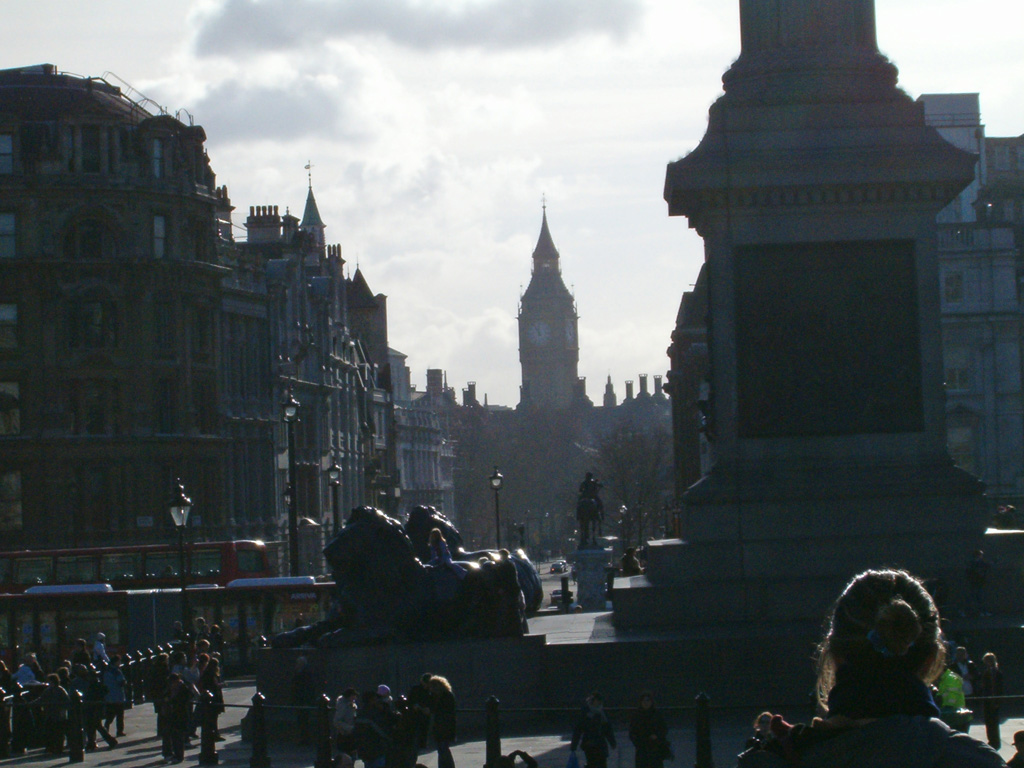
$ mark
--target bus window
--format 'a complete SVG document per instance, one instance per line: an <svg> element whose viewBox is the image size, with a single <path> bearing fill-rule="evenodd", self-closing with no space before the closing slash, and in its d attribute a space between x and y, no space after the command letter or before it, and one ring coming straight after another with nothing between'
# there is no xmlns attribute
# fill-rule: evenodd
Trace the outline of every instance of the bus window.
<svg viewBox="0 0 1024 768"><path fill-rule="evenodd" d="M78 584L96 582L98 577L97 560L95 556L63 556L56 559L55 574L55 581L60 584Z"/></svg>
<svg viewBox="0 0 1024 768"><path fill-rule="evenodd" d="M100 562L101 579L106 582L131 580L139 578L141 558L139 554L126 554L120 553L103 555Z"/></svg>
<svg viewBox="0 0 1024 768"><path fill-rule="evenodd" d="M14 623L12 629L14 635L12 644L17 648L17 662L20 663L27 652L35 652L37 648L34 618L31 608L20 607L15 610Z"/></svg>
<svg viewBox="0 0 1024 768"><path fill-rule="evenodd" d="M219 575L222 569L221 560L221 552L218 550L196 550L191 553L191 574L195 576L211 577Z"/></svg>
<svg viewBox="0 0 1024 768"><path fill-rule="evenodd" d="M108 650L121 645L119 616L116 609L97 609L83 610L67 610L63 613L64 627L64 635L67 642L72 643L79 638L86 639L91 647L97 633L102 632L106 635L106 644Z"/></svg>
<svg viewBox="0 0 1024 768"><path fill-rule="evenodd" d="M146 553L145 564L145 572L147 577L152 578L175 576L179 576L179 555L172 553L154 552Z"/></svg>
<svg viewBox="0 0 1024 768"><path fill-rule="evenodd" d="M12 639L10 635L9 613L5 610L0 613L0 658L8 663L8 667L13 671L14 668L10 666L11 657L6 653L12 646Z"/></svg>
<svg viewBox="0 0 1024 768"><path fill-rule="evenodd" d="M11 580L11 561L7 558L0 558L0 584L8 584Z"/></svg>
<svg viewBox="0 0 1024 768"><path fill-rule="evenodd" d="M38 557L36 558L20 558L15 561L15 583L23 585L42 584L50 582L52 561L50 557Z"/></svg>
<svg viewBox="0 0 1024 768"><path fill-rule="evenodd" d="M239 574L265 574L268 570L265 551L261 549L237 549L236 552Z"/></svg>

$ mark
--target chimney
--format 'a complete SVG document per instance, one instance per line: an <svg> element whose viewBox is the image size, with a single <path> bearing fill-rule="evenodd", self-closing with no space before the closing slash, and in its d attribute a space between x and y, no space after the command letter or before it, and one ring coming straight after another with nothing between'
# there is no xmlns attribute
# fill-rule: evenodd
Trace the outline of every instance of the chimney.
<svg viewBox="0 0 1024 768"><path fill-rule="evenodd" d="M654 375L654 393L657 398L663 396L663 379L662 375Z"/></svg>
<svg viewBox="0 0 1024 768"><path fill-rule="evenodd" d="M281 237L281 219L278 213L277 206L251 206L245 225L247 230L249 243L259 243L278 242Z"/></svg>
<svg viewBox="0 0 1024 768"><path fill-rule="evenodd" d="M640 391L639 396L641 397L645 397L649 396L648 387L648 374L639 374Z"/></svg>
<svg viewBox="0 0 1024 768"><path fill-rule="evenodd" d="M466 389L463 390L463 406L471 406L478 405L476 394L476 382L468 382Z"/></svg>
<svg viewBox="0 0 1024 768"><path fill-rule="evenodd" d="M625 383L626 391L625 400L629 401L634 399L634 390L633 386L634 382L631 380L627 380Z"/></svg>

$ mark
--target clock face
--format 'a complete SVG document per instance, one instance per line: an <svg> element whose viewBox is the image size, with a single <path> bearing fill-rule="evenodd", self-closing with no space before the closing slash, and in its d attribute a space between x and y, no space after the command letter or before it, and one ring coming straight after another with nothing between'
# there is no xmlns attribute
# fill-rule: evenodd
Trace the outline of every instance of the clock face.
<svg viewBox="0 0 1024 768"><path fill-rule="evenodd" d="M550 330L547 324L542 322L535 322L528 328L528 336L531 341L536 344L541 345L545 344L549 341L551 334Z"/></svg>

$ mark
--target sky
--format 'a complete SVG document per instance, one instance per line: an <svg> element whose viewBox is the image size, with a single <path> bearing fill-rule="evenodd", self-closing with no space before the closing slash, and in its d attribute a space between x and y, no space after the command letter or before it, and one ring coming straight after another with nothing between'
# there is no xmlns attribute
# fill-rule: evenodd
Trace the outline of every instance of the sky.
<svg viewBox="0 0 1024 768"><path fill-rule="evenodd" d="M694 148L705 132L708 107L721 93L721 76L740 52L738 0L166 0L142 3L137 0L3 0L0 69L47 62L76 75L105 77L151 107L204 126L212 167L236 206L236 239L251 205L277 205L301 217L307 191L307 164L329 243L339 243L351 270L361 268L372 290L388 296L390 345L407 355L413 383L423 390L428 368L442 368L457 392L472 380L491 404L516 405L521 381L516 317L519 296L530 280L531 256L540 230L543 199L565 282L575 294L579 315L580 365L591 399L599 404L608 375L622 398L625 380L666 373L668 347L681 295L693 285L703 259L702 242L682 218L669 218L662 195L666 165ZM989 137L1024 134L1024 64L1020 44L1024 7L1020 0L876 0L879 47L900 69L900 85L914 98L923 93L980 92L983 124Z"/></svg>

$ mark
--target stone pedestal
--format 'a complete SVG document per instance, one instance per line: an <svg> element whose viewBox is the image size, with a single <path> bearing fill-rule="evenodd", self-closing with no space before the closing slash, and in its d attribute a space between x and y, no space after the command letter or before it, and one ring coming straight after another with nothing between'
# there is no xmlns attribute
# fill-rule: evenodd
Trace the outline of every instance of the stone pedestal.
<svg viewBox="0 0 1024 768"><path fill-rule="evenodd" d="M585 611L602 611L606 609L607 573L607 567L610 563L611 550L604 548L578 549L574 557L577 570L577 602Z"/></svg>
<svg viewBox="0 0 1024 768"><path fill-rule="evenodd" d="M935 218L939 211L973 180L975 157L946 142L925 123L923 107L896 87L897 69L876 49L873 0L741 0L742 53L723 78L725 93L711 108L707 132L697 148L668 167L665 190L670 215L686 216L704 240L707 278L710 395L706 428L718 459L708 475L684 494L683 539L661 553L674 562L648 570L649 586L681 597L680 621L693 624L820 618L844 582L866 567L902 566L926 578L960 581L970 550L980 544L986 511L980 482L955 467L947 454ZM656 617L665 597L652 597L634 615Z"/></svg>

